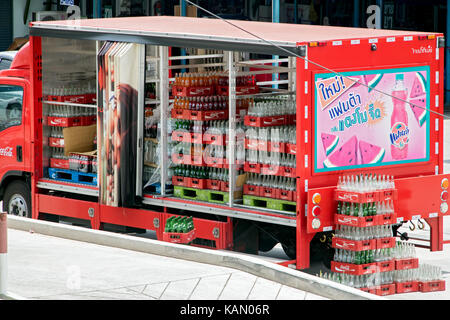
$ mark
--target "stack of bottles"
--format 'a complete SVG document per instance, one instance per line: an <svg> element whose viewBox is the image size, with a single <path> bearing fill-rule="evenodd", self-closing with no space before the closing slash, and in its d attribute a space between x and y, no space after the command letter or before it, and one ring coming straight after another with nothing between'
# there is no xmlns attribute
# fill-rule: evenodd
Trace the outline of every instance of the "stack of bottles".
<svg viewBox="0 0 450 320"><path fill-rule="evenodd" d="M296 105L295 100L291 99L284 99L276 100L272 99L272 100L257 102L252 105L248 108L248 116L253 117L266 117L284 115L296 115Z"/></svg>
<svg viewBox="0 0 450 320"><path fill-rule="evenodd" d="M190 232L194 230L194 226L193 217L183 216L172 216L167 219L165 227L164 232L169 233L186 233Z"/></svg>
<svg viewBox="0 0 450 320"><path fill-rule="evenodd" d="M372 263L392 260L394 256L392 248L384 248L386 249L365 250L359 251L355 251L340 249L335 249L334 261L347 263L359 265Z"/></svg>
<svg viewBox="0 0 450 320"><path fill-rule="evenodd" d="M363 204L355 203L343 202L339 201L337 208L337 214L341 214L350 216L363 217L379 215L394 213L394 207L392 199L391 201L386 201L367 203L361 203Z"/></svg>
<svg viewBox="0 0 450 320"><path fill-rule="evenodd" d="M395 189L394 177L385 175L368 174L364 175L360 174L362 175L339 176L338 180L337 189L341 191L358 192L362 193L366 192L370 192L388 189Z"/></svg>
<svg viewBox="0 0 450 320"><path fill-rule="evenodd" d="M195 73L191 72L180 73L176 74L174 81L174 85L178 86L191 87L214 86L228 86L229 76L227 71L213 71L209 72L199 72ZM252 86L256 84L256 79L254 75L250 75L246 76L236 76L236 86Z"/></svg>
<svg viewBox="0 0 450 320"><path fill-rule="evenodd" d="M271 145L288 144L296 145L296 126L275 126L270 128L266 128L248 127L245 132L246 144L246 148L254 150L269 151L274 150ZM280 152L284 152L284 149L279 151Z"/></svg>

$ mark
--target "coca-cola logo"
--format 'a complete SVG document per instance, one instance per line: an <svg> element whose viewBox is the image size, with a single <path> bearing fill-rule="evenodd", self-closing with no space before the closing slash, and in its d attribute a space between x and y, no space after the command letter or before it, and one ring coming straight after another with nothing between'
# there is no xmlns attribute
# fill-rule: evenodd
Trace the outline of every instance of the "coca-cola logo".
<svg viewBox="0 0 450 320"><path fill-rule="evenodd" d="M3 147L5 148L0 148L0 156L9 157L13 157L13 148L11 147Z"/></svg>
<svg viewBox="0 0 450 320"><path fill-rule="evenodd" d="M433 49L431 45L426 46L428 47L421 46L420 48L411 48L413 54L417 54L432 53L433 51Z"/></svg>

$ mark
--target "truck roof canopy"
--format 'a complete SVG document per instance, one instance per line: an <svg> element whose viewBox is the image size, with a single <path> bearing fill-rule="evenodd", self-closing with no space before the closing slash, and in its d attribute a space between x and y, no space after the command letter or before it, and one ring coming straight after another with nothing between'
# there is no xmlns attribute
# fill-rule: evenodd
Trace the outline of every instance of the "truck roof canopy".
<svg viewBox="0 0 450 320"><path fill-rule="evenodd" d="M79 39L121 41L183 47L197 47L228 50L237 50L260 53L287 55L286 52L219 19L179 17L169 16L143 16L141 17L132 17L54 21L45 21L33 22L30 31L30 35L35 36L61 37ZM233 24L277 45L294 52L298 43L317 41L341 40L432 34L421 32L359 28L324 26L233 20L228 20Z"/></svg>

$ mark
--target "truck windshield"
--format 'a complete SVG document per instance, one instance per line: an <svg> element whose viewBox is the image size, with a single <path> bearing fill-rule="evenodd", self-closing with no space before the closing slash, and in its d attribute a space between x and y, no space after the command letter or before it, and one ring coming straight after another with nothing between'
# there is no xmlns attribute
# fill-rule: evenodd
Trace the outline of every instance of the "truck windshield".
<svg viewBox="0 0 450 320"><path fill-rule="evenodd" d="M0 85L0 132L10 127L14 126L21 125L22 121L23 88L21 86L7 85Z"/></svg>

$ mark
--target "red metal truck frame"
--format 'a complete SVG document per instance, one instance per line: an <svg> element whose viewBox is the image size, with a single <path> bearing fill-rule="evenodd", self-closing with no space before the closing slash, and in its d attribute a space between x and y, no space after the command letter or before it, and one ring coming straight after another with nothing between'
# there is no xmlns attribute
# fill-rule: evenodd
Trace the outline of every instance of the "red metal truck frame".
<svg viewBox="0 0 450 320"><path fill-rule="evenodd" d="M437 48L437 39L443 35L438 34L430 37L418 36L379 37L371 39L346 39L315 43L298 43L299 47L305 47L305 59L297 58L297 162L297 213L295 218L283 217L287 220L296 220L296 267L300 269L309 268L309 251L311 239L318 233L332 231L334 227L333 219L336 206L334 192L338 176L344 173L377 173L395 175L400 206L399 217L406 221L416 218L420 214L431 225L431 250L442 250L443 241L442 214L439 208L442 190L441 180L450 176L443 174L443 118L433 113L430 116L430 161L411 165L393 165L354 170L336 171L329 173L317 173L313 170L315 133L314 122L314 77L316 73L330 72L314 64L317 63L338 72L367 70L369 65L379 69L428 65L430 69L430 80L433 80L430 92L430 108L439 113L443 114L443 48ZM39 219L41 213L60 215L82 219L90 221L92 229L101 229L101 223L107 223L155 230L160 240L165 221L171 214L166 206L161 205L159 210L120 208L101 205L97 202L58 197L41 193L37 183L43 179L42 147L44 143L42 133L43 124L42 111L42 56L41 37L31 35L30 42L32 56L30 89L34 93L27 98L30 112L29 119L31 149L30 153L31 165L32 218ZM232 219L228 216L226 222L219 222L195 218L196 228L199 237L216 241L215 247L221 249L232 249L233 234ZM312 228L312 197L316 192L322 195L321 210L321 227L316 229ZM250 214L284 217L274 213L202 203L201 206L232 210ZM438 49L416 55L411 54L411 48L419 48L426 45ZM192 201L167 197L157 199L174 203L190 204ZM212 236L215 228L219 231L219 237ZM92 186L85 189L97 189Z"/></svg>

